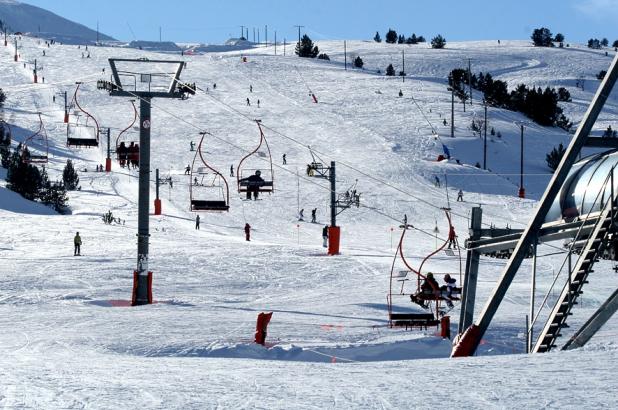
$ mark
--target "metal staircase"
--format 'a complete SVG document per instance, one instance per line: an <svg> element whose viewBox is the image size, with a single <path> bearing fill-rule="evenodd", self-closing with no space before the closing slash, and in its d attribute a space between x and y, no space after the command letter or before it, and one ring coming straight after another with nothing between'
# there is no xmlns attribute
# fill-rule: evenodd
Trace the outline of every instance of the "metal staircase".
<svg viewBox="0 0 618 410"><path fill-rule="evenodd" d="M574 305L578 304L577 299L583 293L582 288L587 282L588 275L593 272L592 267L604 250L614 221L615 206L616 198L612 201L608 200L599 216L593 230L585 241L578 259L569 274L570 275L534 347L532 352L546 352L555 347L556 339L561 336L561 329L569 327L566 323L568 316L572 315L571 311Z"/></svg>

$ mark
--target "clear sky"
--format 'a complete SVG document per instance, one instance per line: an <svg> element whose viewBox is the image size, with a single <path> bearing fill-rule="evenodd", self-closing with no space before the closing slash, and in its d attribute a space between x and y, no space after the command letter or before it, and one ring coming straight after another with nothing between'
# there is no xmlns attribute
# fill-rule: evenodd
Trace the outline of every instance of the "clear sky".
<svg viewBox="0 0 618 410"><path fill-rule="evenodd" d="M324 0L302 1L265 0L261 1L226 0L26 0L22 2L44 8L57 14L95 29L98 21L101 32L121 40L158 40L160 26L163 40L186 42L221 43L231 36L239 37L241 24L249 28L249 39L253 40L253 30L260 28L260 39L264 41L264 26L268 24L268 39L272 42L275 29L279 40L297 38L297 30L293 25L305 25L304 31L314 40L327 39L371 39L377 30L383 36L389 27L407 36L413 32L429 38L441 33L448 40L509 39L528 39L533 28L546 26L554 33L561 32L566 36L566 41L582 42L592 37L601 38L606 37L612 42L618 38L618 0L514 0L510 1L454 0L423 1L411 0L392 1L369 0Z"/></svg>

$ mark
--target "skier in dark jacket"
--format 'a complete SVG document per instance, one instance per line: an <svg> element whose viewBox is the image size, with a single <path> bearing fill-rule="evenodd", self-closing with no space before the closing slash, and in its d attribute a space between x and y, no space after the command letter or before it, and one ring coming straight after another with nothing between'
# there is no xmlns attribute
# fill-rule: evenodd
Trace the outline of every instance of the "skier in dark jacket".
<svg viewBox="0 0 618 410"><path fill-rule="evenodd" d="M329 237L328 230L329 227L327 225L325 226L324 227L322 232L323 242L323 247L325 248L327 247L328 237Z"/></svg>
<svg viewBox="0 0 618 410"><path fill-rule="evenodd" d="M317 208L313 208L311 212L311 216L312 220L311 221L312 223L316 223L316 220Z"/></svg>
<svg viewBox="0 0 618 410"><path fill-rule="evenodd" d="M81 247L82 241L78 231L74 238L74 256L81 256Z"/></svg>
<svg viewBox="0 0 618 410"><path fill-rule="evenodd" d="M244 229L245 234L246 238L246 241L250 241L250 234L251 226L247 223L246 222Z"/></svg>

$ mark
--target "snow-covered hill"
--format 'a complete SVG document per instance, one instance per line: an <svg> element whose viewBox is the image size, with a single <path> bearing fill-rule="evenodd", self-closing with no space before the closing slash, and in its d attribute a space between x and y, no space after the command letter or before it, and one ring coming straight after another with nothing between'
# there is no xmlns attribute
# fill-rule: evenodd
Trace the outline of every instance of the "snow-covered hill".
<svg viewBox="0 0 618 410"><path fill-rule="evenodd" d="M102 33L97 36L97 32L81 24L66 19L44 9L38 7L12 0L0 0L0 21L7 26L10 32L18 32L31 33L34 35L48 39L54 39L59 42L70 44L91 44L97 41L109 41L114 39Z"/></svg>
<svg viewBox="0 0 618 410"><path fill-rule="evenodd" d="M202 88L190 100L153 100L151 165L175 182L162 188L163 216L151 217L151 257L156 305L126 309L136 257L137 171L114 166L112 174L92 172L104 161L105 149L67 149L59 92L73 93L76 81L81 81L80 104L115 135L131 123L133 112L128 99L112 97L96 89L96 80L109 77L108 58L170 59L164 55L136 49L91 47L89 59L75 46L45 46L25 36L19 46L22 61L13 63L13 47L0 47L0 80L8 96L5 118L17 128L16 140L21 142L36 125L41 111L50 140L52 157L47 167L52 179L58 178L67 159L75 160L83 189L70 193L71 215L42 214L35 209L15 209L16 200L0 187L0 376L0 403L8 407L37 408L57 407L248 408L431 408L612 407L616 396L611 386L618 357L615 340L618 322L614 317L585 349L524 357L524 333L529 301L530 264L527 260L479 349L479 357L449 360L450 342L435 335L435 330L413 331L387 328L386 296L391 265L403 215L414 225L404 249L416 266L444 240L448 227L442 208L450 206L461 243L466 236L470 208L481 203L487 225L524 227L549 178L544 156L552 147L569 141L570 135L558 129L539 127L516 113L490 108L489 124L503 136L489 139L488 172L473 166L482 159L482 141L467 128L483 111L477 94L471 107L455 106L456 138L450 138L450 94L446 88L446 73L471 61L474 72L483 71L509 82L568 87L574 100L562 106L575 123L581 119L598 83L594 76L607 67L614 55L575 46L567 49L540 49L522 41L449 43L446 50L432 50L425 45L405 46L407 81L376 74L392 62L398 72L402 46L348 41L348 52L363 58L366 70L343 70L342 43L333 41L318 43L332 61L304 60L269 48L181 57L187 62L182 78ZM201 230L195 230L184 168L194 160L189 143L199 141L201 131L209 131L203 146L204 159L224 174L259 143L259 132L253 120L261 118L274 160L275 192L259 201L243 201L231 177L230 213L202 215ZM321 228L328 223L329 188L326 181L305 176L305 166L311 159L309 144L325 162L336 161L340 193L356 184L363 206L347 210L337 218L342 228L342 255L327 258L321 244ZM600 261L570 324L576 329L617 286L611 263ZM504 267L504 260L482 258L476 309L480 310ZM540 245L537 279L540 293L547 290L562 259L547 245ZM267 340L275 345L268 349L252 344L256 315L262 311L274 311ZM428 262L425 270L459 275L462 260L442 253ZM519 179L519 123L525 123L525 184L529 200L516 198ZM617 92L613 92L596 128L597 134L617 120ZM298 209L317 209L317 224L297 221ZM72 257L72 238L77 230L83 236L83 257ZM37 57L45 84L32 84L30 62ZM112 226L102 224L101 215L109 210L126 223ZM244 241L244 223L253 226L252 242ZM445 144L453 160L436 162ZM253 166L266 167L265 156L255 156ZM573 85L582 77L587 80L585 92ZM416 309L403 299L396 303L403 309ZM452 202L460 188L465 202ZM454 328L459 315L457 306L451 314Z"/></svg>

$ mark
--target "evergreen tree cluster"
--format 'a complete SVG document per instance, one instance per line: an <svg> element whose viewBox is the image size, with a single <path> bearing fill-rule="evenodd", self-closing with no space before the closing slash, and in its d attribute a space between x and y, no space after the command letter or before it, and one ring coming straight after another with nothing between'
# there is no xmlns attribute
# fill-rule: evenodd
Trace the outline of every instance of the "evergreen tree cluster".
<svg viewBox="0 0 618 410"><path fill-rule="evenodd" d="M431 40L431 44L432 48L437 49L441 49L445 47L446 43L446 39L442 36L439 34Z"/></svg>
<svg viewBox="0 0 618 410"><path fill-rule="evenodd" d="M398 35L396 31L389 28L385 36L385 42L391 44L396 44L394 43L403 44L415 44L427 42L422 35L418 36L414 33L411 36L407 37L405 35L401 34ZM382 39L378 31L374 37L374 41L380 43Z"/></svg>
<svg viewBox="0 0 618 410"><path fill-rule="evenodd" d="M48 206L61 213L65 212L68 204L68 200L64 183L58 181L54 182L50 182L47 172L44 167L39 168L22 160L21 146L18 146L16 150L6 156L3 154L2 161L8 170L7 175L7 188L19 194L25 198L32 201L39 201Z"/></svg>
<svg viewBox="0 0 618 410"><path fill-rule="evenodd" d="M359 68L362 69L364 65L364 63L361 57L359 56L358 56L353 60L353 64L355 68Z"/></svg>
<svg viewBox="0 0 618 410"><path fill-rule="evenodd" d="M314 58L319 55L319 49L306 34L302 36L300 43L297 43L295 50L295 52L299 57Z"/></svg>
<svg viewBox="0 0 618 410"><path fill-rule="evenodd" d="M587 44L588 48L595 49L600 49L604 47L608 47L609 43L608 39L606 38L602 38L604 39L600 40L596 38L592 38L590 39L589 39Z"/></svg>
<svg viewBox="0 0 618 410"><path fill-rule="evenodd" d="M605 138L617 138L618 136L618 131L612 129L611 125L604 131L603 136Z"/></svg>
<svg viewBox="0 0 618 410"><path fill-rule="evenodd" d="M500 80L494 80L490 73L485 74L471 75L467 69L454 69L449 75L449 86L454 88L457 93L465 94L465 87L471 81L472 88L476 89L484 93L484 98L487 104L523 113L537 123L546 126L557 126L568 131L573 124L564 116L562 108L558 105L558 101L570 101L570 93L565 88L561 88L557 91L553 88L546 87L545 90L520 84L509 94L507 82Z"/></svg>
<svg viewBox="0 0 618 410"><path fill-rule="evenodd" d="M612 45L612 47L617 48L618 48L618 40L615 40Z"/></svg>
<svg viewBox="0 0 618 410"><path fill-rule="evenodd" d="M540 28L534 29L531 38L535 46L542 47L553 47L554 45L553 43L554 39L551 32L548 28L542 27Z"/></svg>

